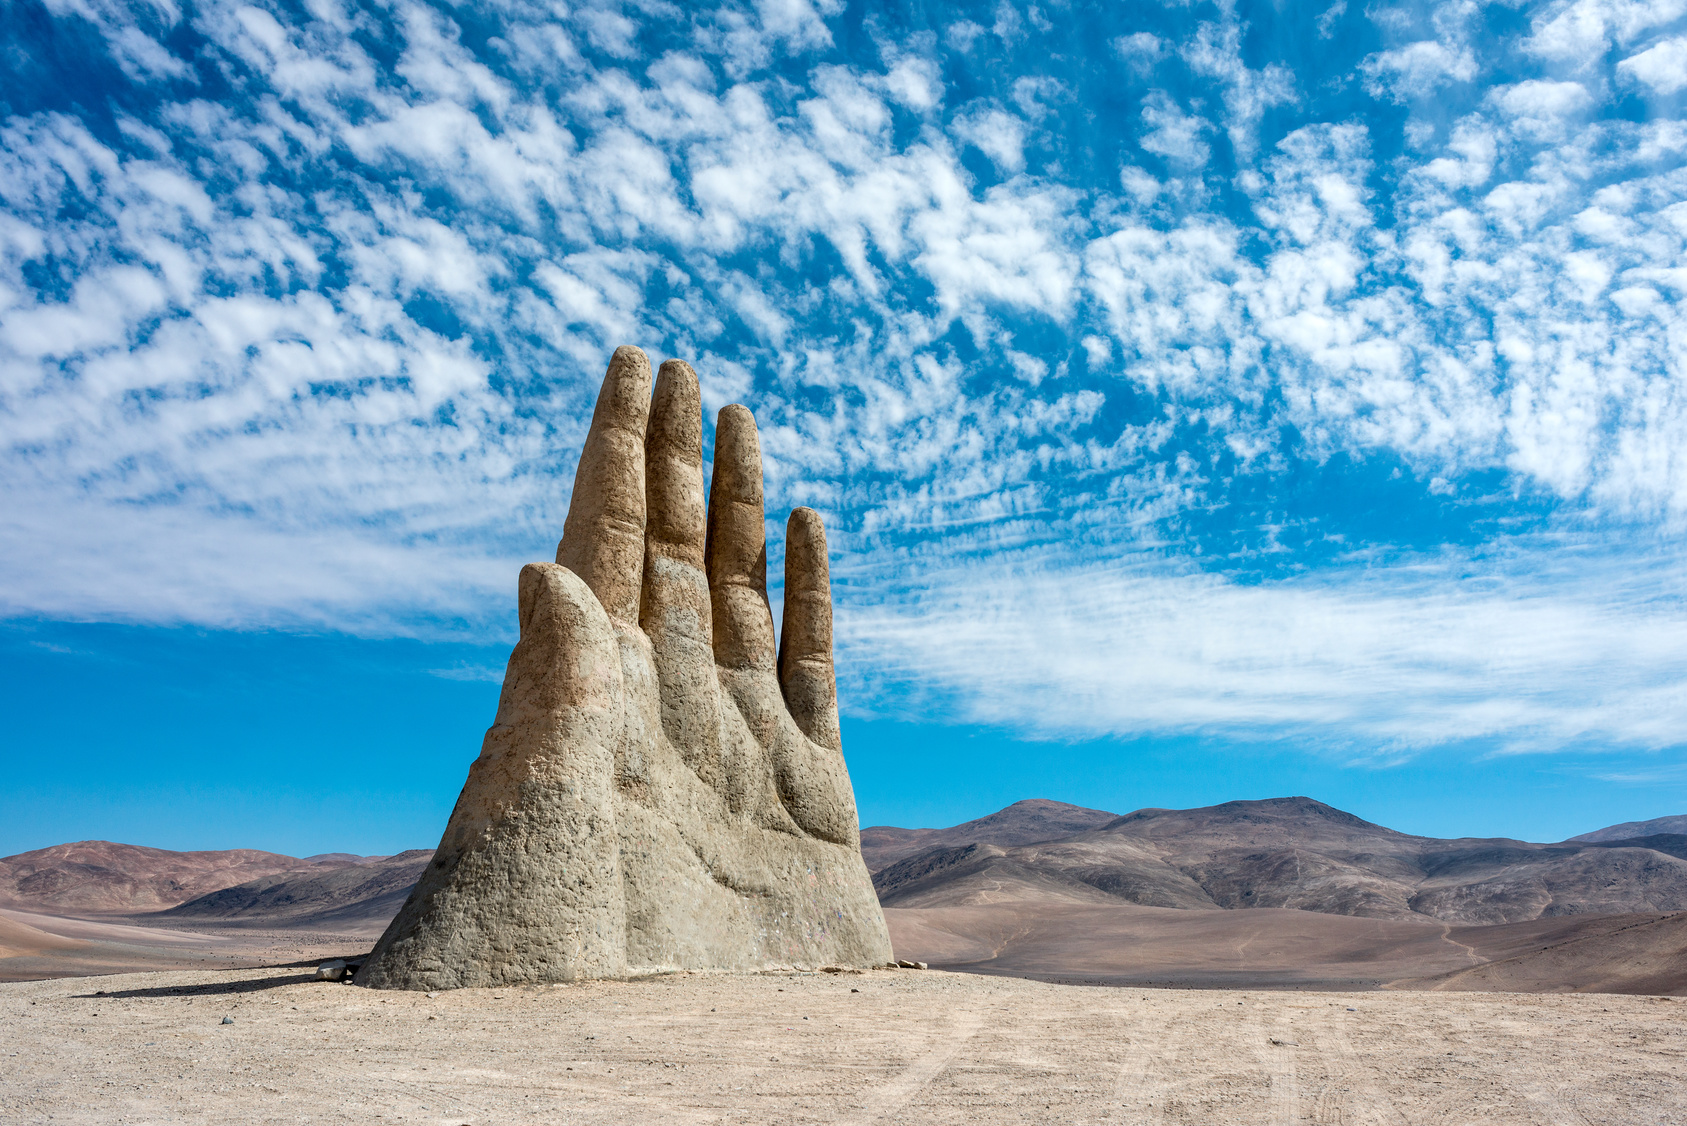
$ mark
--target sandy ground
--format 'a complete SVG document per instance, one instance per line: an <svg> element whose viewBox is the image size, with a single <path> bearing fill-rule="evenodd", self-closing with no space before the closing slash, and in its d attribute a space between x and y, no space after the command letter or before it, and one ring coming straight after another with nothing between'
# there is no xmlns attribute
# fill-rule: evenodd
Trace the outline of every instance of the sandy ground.
<svg viewBox="0 0 1687 1126"><path fill-rule="evenodd" d="M297 928L269 928L238 924L196 923L193 931L160 925L158 921L120 917L65 917L0 908L0 982L183 968L245 968L348 956L368 952L380 930L337 933Z"/></svg>
<svg viewBox="0 0 1687 1126"><path fill-rule="evenodd" d="M1234 1124L1343 1123L1687 1123L1687 1001L1628 996L1194 991L1081 987L932 971L880 971L864 974L677 975L637 981L412 995L309 981L295 970L172 972L0 984L0 1121L11 1123L511 1123L1165 1123Z"/></svg>
<svg viewBox="0 0 1687 1126"><path fill-rule="evenodd" d="M1687 994L1687 914L1560 916L1504 925L1462 926L1430 919L1373 919L1285 909L1205 910L1005 902L983 906L885 910L897 957L951 969L1088 985L1355 990L1379 988L1473 989L1477 991Z"/></svg>

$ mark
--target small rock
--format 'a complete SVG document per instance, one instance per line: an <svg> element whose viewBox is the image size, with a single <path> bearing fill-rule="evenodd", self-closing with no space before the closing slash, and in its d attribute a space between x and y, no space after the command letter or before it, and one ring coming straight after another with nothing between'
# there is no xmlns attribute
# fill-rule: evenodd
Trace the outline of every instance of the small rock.
<svg viewBox="0 0 1687 1126"><path fill-rule="evenodd" d="M347 963L344 959L333 959L318 966L315 976L315 980L322 981L339 981L346 975Z"/></svg>
<svg viewBox="0 0 1687 1126"><path fill-rule="evenodd" d="M921 970L926 970L929 968L927 963L923 962L914 962L914 968Z"/></svg>
<svg viewBox="0 0 1687 1126"><path fill-rule="evenodd" d="M225 1015L220 1022L223 1025L231 1025L235 1023L234 1019L230 1016Z"/></svg>
<svg viewBox="0 0 1687 1126"><path fill-rule="evenodd" d="M910 969L917 968L917 964L911 960L899 959L896 964L897 968L905 968Z"/></svg>
<svg viewBox="0 0 1687 1126"><path fill-rule="evenodd" d="M440 992L434 991L436 992L428 992L425 996L430 999L435 999L440 996Z"/></svg>
<svg viewBox="0 0 1687 1126"><path fill-rule="evenodd" d="M1269 1041L1272 1045L1298 1047L1298 1042L1283 1040L1275 1038L1269 1038Z"/></svg>

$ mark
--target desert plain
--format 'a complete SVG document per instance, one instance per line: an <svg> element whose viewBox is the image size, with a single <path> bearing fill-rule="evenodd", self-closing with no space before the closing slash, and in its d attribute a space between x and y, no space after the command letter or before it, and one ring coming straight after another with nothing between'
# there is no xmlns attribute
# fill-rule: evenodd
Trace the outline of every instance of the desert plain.
<svg viewBox="0 0 1687 1126"><path fill-rule="evenodd" d="M1647 996L1417 992L1327 992L1094 988L930 970L666 975L643 979L422 994L314 982L306 966L251 970L190 970L8 983L0 990L0 1119L8 1123L332 1122L461 1124L652 1123L1401 1123L1687 1123L1681 1047L1687 1040L1687 1001Z"/></svg>
<svg viewBox="0 0 1687 1126"><path fill-rule="evenodd" d="M1036 801L948 830L873 829L863 836L897 955L934 968L826 973L811 967L750 974L682 973L578 984L410 993L312 980L319 961L367 953L430 855L293 857L247 851L182 854L90 841L6 859L0 922L0 1123L857 1123L1604 1123L1687 1124L1687 914L1681 904L1687 837L1618 831L1609 846L1408 838L1297 799L1126 818ZM1166 906L1190 871L1214 899ZM1222 906L1234 901L1309 902L1312 908ZM1422 893L1437 915L1400 907Z"/></svg>

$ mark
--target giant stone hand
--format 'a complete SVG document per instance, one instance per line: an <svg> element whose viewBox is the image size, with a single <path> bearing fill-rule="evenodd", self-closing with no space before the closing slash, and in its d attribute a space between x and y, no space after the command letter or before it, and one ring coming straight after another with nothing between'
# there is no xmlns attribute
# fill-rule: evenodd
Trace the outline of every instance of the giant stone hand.
<svg viewBox="0 0 1687 1126"><path fill-rule="evenodd" d="M778 965L878 964L892 957L885 924L859 850L856 808L842 754L831 649L831 607L825 534L817 513L798 507L788 522L783 636L777 654L766 588L762 479L755 420L743 406L727 406L718 416L712 488L704 505L700 389L691 367L677 360L662 364L652 398L649 362L640 350L623 346L611 360L579 464L557 563L524 566L519 581L520 639L509 660L499 707L430 866L357 975L358 983L383 988L432 989L585 979L678 969L747 970Z"/></svg>

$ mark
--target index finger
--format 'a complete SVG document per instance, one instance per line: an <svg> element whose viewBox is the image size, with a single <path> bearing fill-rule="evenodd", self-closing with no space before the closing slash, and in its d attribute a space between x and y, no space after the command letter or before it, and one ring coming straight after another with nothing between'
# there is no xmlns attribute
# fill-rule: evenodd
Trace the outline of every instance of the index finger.
<svg viewBox="0 0 1687 1126"><path fill-rule="evenodd" d="M622 346L614 353L602 385L576 473L571 502L556 560L584 580L611 618L638 623L643 564L646 506L644 447L651 392L651 373L648 358L636 347Z"/></svg>

